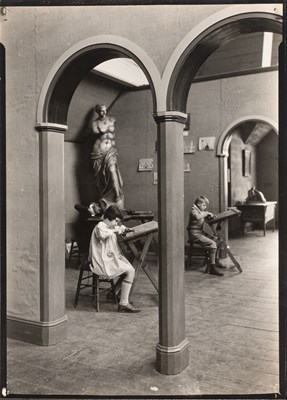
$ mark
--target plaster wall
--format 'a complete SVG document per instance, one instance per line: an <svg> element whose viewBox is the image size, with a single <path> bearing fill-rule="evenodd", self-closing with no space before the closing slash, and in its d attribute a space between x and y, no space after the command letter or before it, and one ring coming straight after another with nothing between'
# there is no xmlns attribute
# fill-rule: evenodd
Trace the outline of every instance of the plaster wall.
<svg viewBox="0 0 287 400"><path fill-rule="evenodd" d="M190 163L191 172L184 172L185 184L185 221L187 221L190 208L195 197L203 192L210 200L210 209L217 213L219 209L219 181L218 160L215 151L198 151L198 139L202 136L215 136L217 141L224 130L237 119L252 114L259 114L276 120L277 110L277 72L270 72L254 75L237 77L221 80L198 83L192 85L187 107L191 114L191 125L188 135L188 140L193 140L196 149L194 154L184 154L184 160ZM157 187L153 181L153 172L157 171L157 155L155 151L156 131L156 125L152 117L152 99L150 90L133 92L125 92L117 100L111 108L111 112L116 118L116 144L119 155L119 166L124 182L125 206L129 209L157 211ZM93 199L92 189L93 177L89 171L91 167L89 155L92 144L87 141L83 143L65 143L65 169L66 223L73 222L77 216L73 206L87 190L89 197L85 196L84 204ZM232 144L232 187L234 192L232 197L234 201L245 198L251 185L256 184L255 162L256 150L252 148L252 174L248 177L242 177L242 149L249 147L242 144L242 139L235 135ZM138 162L140 158L154 158L154 169L150 172L138 172ZM84 95L81 90L81 96L73 96L73 109L84 109L80 102L85 102ZM76 170L79 159L82 170L79 171L83 176L81 187L76 179ZM111 95L106 86L106 94L102 93L101 102ZM94 84L93 89L89 89L91 93L98 93L98 86ZM71 120L70 130L75 130ZM264 95L264 101L258 101L257 96L261 99ZM277 170L274 166L274 175Z"/></svg>
<svg viewBox="0 0 287 400"><path fill-rule="evenodd" d="M197 76L212 75L226 72L243 70L246 69L255 68L261 65L263 38L263 33L254 33L252 34L242 35L226 44L210 55L206 61L202 65L197 74Z"/></svg>
<svg viewBox="0 0 287 400"><path fill-rule="evenodd" d="M76 6L62 7L10 7L8 16L2 26L2 42L8 44L8 55L15 59L21 50L26 52L25 46L30 46L30 51L33 56L26 68L30 69L33 63L38 70L37 79L40 85L52 66L58 58L62 54L74 44L88 37L107 34L112 35L118 35L129 39L140 46L153 60L160 72L162 72L172 52L187 33L196 25L204 19L218 11L232 6L229 5L163 5L145 6L138 5L134 6L90 6L80 7ZM26 42L27 32L30 36L30 41Z"/></svg>
<svg viewBox="0 0 287 400"><path fill-rule="evenodd" d="M202 194L206 195L210 201L209 209L216 213L219 211L219 160L216 156L216 151L198 151L198 141L200 137L205 137L214 136L217 142L222 133L238 119L245 116L260 115L278 122L278 76L277 72L270 72L251 75L243 76L192 84L187 103L187 112L190 112L190 127L188 139L193 141L196 147L195 153L184 155L186 161L190 163L191 172L184 172L185 188L185 221L188 221L188 217L191 205L196 196Z"/></svg>
<svg viewBox="0 0 287 400"><path fill-rule="evenodd" d="M154 171L157 171L157 154L155 150L155 145L157 133L157 127L153 117L151 90L148 90L133 92L127 92L122 95L115 104L113 108L114 115L117 116L117 139L116 144L119 155L119 165L124 181L125 206L127 209L140 210L151 210L157 213L157 187L154 183ZM154 166L152 171L138 172L139 160L143 158L149 158L153 159Z"/></svg>
<svg viewBox="0 0 287 400"><path fill-rule="evenodd" d="M260 142L257 148L257 185L259 190L261 190L268 201L278 201L279 190L278 183L278 134L272 131ZM278 225L278 205L276 208L275 221Z"/></svg>
<svg viewBox="0 0 287 400"><path fill-rule="evenodd" d="M253 186L257 186L256 165L256 147L249 144L245 144L241 137L237 132L232 136L232 140L230 145L231 167L231 206L235 206L237 201L244 202L247 196L249 190ZM251 162L250 175L246 176L243 176L243 150L247 150L250 151L251 157Z"/></svg>
<svg viewBox="0 0 287 400"><path fill-rule="evenodd" d="M98 77L91 72L79 85L76 90L71 101L68 113L68 129L65 135L65 217L66 224L72 222L78 217L78 212L73 208L76 203L87 205L95 200L95 194L91 155L94 139L91 130L92 120L98 116L94 109L96 103L105 103L110 113L109 107L115 100L123 88L119 85L106 79Z"/></svg>
<svg viewBox="0 0 287 400"><path fill-rule="evenodd" d="M39 319L39 141L38 132L34 129L37 103L37 74L35 60L35 33L31 26L31 20L25 18L12 29L16 30L9 37L9 41L6 45L6 112L7 192L7 275L8 308L10 315L35 320ZM5 30L2 22L1 35Z"/></svg>
<svg viewBox="0 0 287 400"><path fill-rule="evenodd" d="M209 56L207 60L202 65L197 73L196 77L212 75L216 74L229 73L232 71L242 71L255 68L259 68L262 64L263 32L256 32L242 35L222 46ZM278 65L278 47L282 39L282 35L278 34L273 34L272 49L272 54L270 62L272 66Z"/></svg>
<svg viewBox="0 0 287 400"><path fill-rule="evenodd" d="M7 133L7 198L8 310L9 314L32 320L39 320L39 182L39 134L35 129L37 104L44 81L51 68L63 53L81 40L97 35L112 34L124 37L132 41L142 48L151 57L161 74L173 51L186 34L196 25L209 16L233 5L179 5L177 6L136 6L46 7L10 7L7 16L1 16L1 40L6 49L6 89L7 111L6 129ZM192 104L195 109L196 126L204 126L196 134L214 131L218 136L222 124L231 120L237 114L234 107L240 107L242 113L247 111L250 103L243 96L236 96L241 89L240 84L234 86L235 98L231 95L226 81L221 81L215 90L216 98L219 99L219 88L222 97L229 103L223 104L220 117L212 112L212 118L206 118L206 111L211 110L215 103L210 103L211 97L207 95L208 107L201 102L201 109L206 108L201 115L196 104ZM214 208L216 205L215 197L218 191L218 181L211 173L207 183ZM268 96L268 91L277 87L272 79L269 86L267 81L259 88L260 94ZM263 103L251 89L249 100L261 107ZM145 148L135 155L135 159L141 154L151 154L151 148ZM272 114L272 107L268 110L269 101L264 98L267 113ZM204 155L200 162L209 160L213 153ZM144 196L142 206L147 208L149 201ZM258 78L252 77L250 84L253 88ZM152 176L146 174L140 179L147 180ZM210 164L212 169L216 162L212 158ZM239 99L244 99L244 104L239 104ZM266 88L266 93L262 93L262 88ZM199 176L203 178L204 169ZM70 153L76 152L74 147ZM214 124L209 121L214 119Z"/></svg>
<svg viewBox="0 0 287 400"><path fill-rule="evenodd" d="M89 7L10 7L7 16L1 16L1 40L6 49L6 81L7 117L6 123L7 139L7 251L8 308L9 315L38 321L40 315L39 304L39 185L39 140L38 133L35 129L37 104L40 92L47 74L58 58L73 45L88 37L106 34L114 34L127 38L141 46L153 59L158 68L162 71L173 50L192 27L206 17L219 10L229 6L205 6L201 7L185 6L135 6L131 7L119 6L93 6Z"/></svg>
<svg viewBox="0 0 287 400"><path fill-rule="evenodd" d="M257 184L259 190L261 190L268 201L278 201L278 135L272 130L259 144L257 150L257 173L258 177Z"/></svg>
<svg viewBox="0 0 287 400"><path fill-rule="evenodd" d="M150 89L141 91L127 92L122 94L111 108L110 112L116 119L116 147L118 151L118 163L124 183L125 208L136 210L150 210L157 213L157 187L154 183L154 171L157 171L157 155L155 150L156 132L156 124L152 116L152 98ZM74 204L79 203L87 205L97 197L94 187L94 180L90 155L93 144L93 137L86 137L81 143L65 143L65 215L66 223L73 223L79 215L74 209ZM152 158L154 162L154 167L152 171L138 172L139 158ZM98 86L94 85L93 90L98 101L106 102L113 92L109 93L107 88L105 95L98 97ZM73 99L73 109L82 108L82 104L86 100L82 92L82 96ZM71 120L71 130L75 129Z"/></svg>

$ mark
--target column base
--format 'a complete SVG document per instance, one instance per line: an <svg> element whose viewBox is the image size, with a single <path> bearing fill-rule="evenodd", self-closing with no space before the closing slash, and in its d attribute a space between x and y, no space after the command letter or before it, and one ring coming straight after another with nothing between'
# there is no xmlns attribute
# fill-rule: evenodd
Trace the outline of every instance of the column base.
<svg viewBox="0 0 287 400"><path fill-rule="evenodd" d="M156 350L156 369L159 373L167 375L175 375L181 373L189 364L189 344L186 338L180 345L172 347L168 347L158 344Z"/></svg>
<svg viewBox="0 0 287 400"><path fill-rule="evenodd" d="M18 318L12 317L7 316L7 337L12 339L30 343L43 346L47 346L56 344L66 339L67 335L67 315L55 321L46 322L36 321L31 321Z"/></svg>

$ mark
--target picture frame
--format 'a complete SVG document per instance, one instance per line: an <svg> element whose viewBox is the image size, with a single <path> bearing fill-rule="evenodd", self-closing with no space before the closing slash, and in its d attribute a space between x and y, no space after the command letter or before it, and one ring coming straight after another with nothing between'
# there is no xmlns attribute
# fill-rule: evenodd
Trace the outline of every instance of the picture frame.
<svg viewBox="0 0 287 400"><path fill-rule="evenodd" d="M194 141L190 139L187 137L185 137L184 140L184 154L191 154L195 153L195 148Z"/></svg>

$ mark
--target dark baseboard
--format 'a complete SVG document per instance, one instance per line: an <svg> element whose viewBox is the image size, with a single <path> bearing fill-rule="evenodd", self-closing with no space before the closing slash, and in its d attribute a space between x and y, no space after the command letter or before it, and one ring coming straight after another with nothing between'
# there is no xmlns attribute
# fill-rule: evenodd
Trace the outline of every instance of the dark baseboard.
<svg viewBox="0 0 287 400"><path fill-rule="evenodd" d="M7 337L12 339L30 343L42 346L48 346L56 344L64 340L67 336L67 316L65 315L64 317L55 321L47 322L35 321L31 321L22 319L15 317L7 316Z"/></svg>

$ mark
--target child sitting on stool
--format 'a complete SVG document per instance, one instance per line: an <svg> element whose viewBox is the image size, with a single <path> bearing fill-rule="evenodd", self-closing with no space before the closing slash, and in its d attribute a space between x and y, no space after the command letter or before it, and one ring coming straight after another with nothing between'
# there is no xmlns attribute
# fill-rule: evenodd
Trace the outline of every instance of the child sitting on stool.
<svg viewBox="0 0 287 400"><path fill-rule="evenodd" d="M119 222L122 220L123 216L121 212L117 206L111 205L106 210L103 216L103 220L98 223L93 230L90 243L89 254L90 270L102 278L107 278L112 279L119 277L115 285L115 291L117 295L120 291L120 301L118 307L118 312L136 313L142 311L138 308L135 308L129 301L129 295L135 275L135 271L133 267L127 259L123 255L118 244L116 234L121 234L128 230L130 230L123 225L119 226Z"/></svg>
<svg viewBox="0 0 287 400"><path fill-rule="evenodd" d="M187 230L188 230L190 244L197 244L204 248L208 249L210 252L210 260L211 264L209 272L210 274L220 276L224 275L220 272L215 269L216 264L216 260L215 260L217 248L217 238L208 234L203 228L205 218L215 218L216 216L210 212L206 211L209 201L206 197L201 195L195 199L194 203L191 208Z"/></svg>

